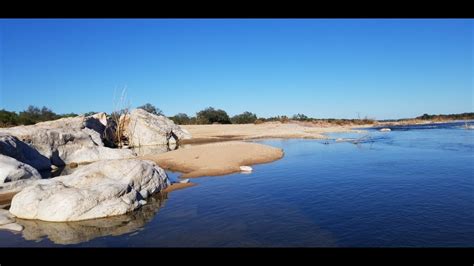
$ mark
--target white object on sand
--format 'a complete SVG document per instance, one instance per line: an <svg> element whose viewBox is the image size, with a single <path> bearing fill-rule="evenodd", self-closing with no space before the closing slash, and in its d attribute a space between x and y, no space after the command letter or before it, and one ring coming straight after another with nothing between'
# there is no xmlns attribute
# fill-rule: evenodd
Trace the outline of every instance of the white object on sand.
<svg viewBox="0 0 474 266"><path fill-rule="evenodd" d="M251 172L253 170L252 167L248 166L240 166L240 170L244 172Z"/></svg>

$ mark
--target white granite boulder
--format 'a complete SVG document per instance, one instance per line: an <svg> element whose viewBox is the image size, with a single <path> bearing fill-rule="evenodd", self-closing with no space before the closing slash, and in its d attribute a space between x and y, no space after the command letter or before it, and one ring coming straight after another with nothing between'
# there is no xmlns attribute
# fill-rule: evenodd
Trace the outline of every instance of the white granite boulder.
<svg viewBox="0 0 474 266"><path fill-rule="evenodd" d="M124 134L127 139L130 146L135 147L151 145L167 145L175 143L182 139L188 139L192 137L189 132L177 125L171 120L163 116L150 113L142 109L133 109L129 115L122 115L121 120L125 126Z"/></svg>
<svg viewBox="0 0 474 266"><path fill-rule="evenodd" d="M17 217L24 219L33 219L58 222L85 220L120 215L134 210L145 204L148 197L152 194L160 191L170 185L166 172L151 161L131 159L127 160L108 160L97 162L81 167L72 174L51 179L43 179L32 185L28 186L14 196L11 203L10 212Z"/></svg>

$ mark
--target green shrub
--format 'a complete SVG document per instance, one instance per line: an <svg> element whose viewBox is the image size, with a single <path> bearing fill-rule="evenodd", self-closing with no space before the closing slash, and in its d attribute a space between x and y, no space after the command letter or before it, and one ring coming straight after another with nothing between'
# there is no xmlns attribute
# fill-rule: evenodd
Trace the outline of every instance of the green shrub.
<svg viewBox="0 0 474 266"><path fill-rule="evenodd" d="M229 124L231 123L230 119L228 115L224 110L218 109L217 110L212 107L209 107L201 111L196 114L196 119L198 124L212 124L216 123L223 124Z"/></svg>
<svg viewBox="0 0 474 266"><path fill-rule="evenodd" d="M257 118L256 114L247 111L241 114L237 115L236 115L231 118L231 122L234 124L243 124L254 123L257 119Z"/></svg>
<svg viewBox="0 0 474 266"><path fill-rule="evenodd" d="M142 109L150 113L157 115L163 115L163 111L153 105L149 103L147 103L141 106L137 107L137 109Z"/></svg>
<svg viewBox="0 0 474 266"><path fill-rule="evenodd" d="M299 114L293 115L292 119L294 120L303 121L307 121L311 119L306 116L306 115L298 113Z"/></svg>
<svg viewBox="0 0 474 266"><path fill-rule="evenodd" d="M0 111L0 127L9 127L18 125L18 116L16 112L11 112L3 109L1 110Z"/></svg>
<svg viewBox="0 0 474 266"><path fill-rule="evenodd" d="M19 113L18 119L18 123L24 125L29 125L41 122L53 120L61 118L60 117L50 109L44 106L41 109L37 107L30 105L26 110Z"/></svg>
<svg viewBox="0 0 474 266"><path fill-rule="evenodd" d="M187 114L183 113L179 113L174 116L168 118L171 119L175 124L182 125L186 125L191 123L191 119Z"/></svg>

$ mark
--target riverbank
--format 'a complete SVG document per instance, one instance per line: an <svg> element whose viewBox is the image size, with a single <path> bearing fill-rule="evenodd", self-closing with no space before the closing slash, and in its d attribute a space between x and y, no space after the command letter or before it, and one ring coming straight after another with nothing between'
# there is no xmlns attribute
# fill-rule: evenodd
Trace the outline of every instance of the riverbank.
<svg viewBox="0 0 474 266"><path fill-rule="evenodd" d="M265 138L288 138L324 139L329 138L324 134L328 133L343 132L361 132L361 130L357 130L351 129L356 126L328 126L324 127L314 125L310 123L288 123L272 122L274 123L252 124L230 124L226 125L222 124L210 125L181 125L185 129L192 135L191 139L182 140L180 144L194 144L225 141L236 140L262 139ZM358 127L367 127L372 125L366 125L364 126L357 126Z"/></svg>
<svg viewBox="0 0 474 266"><path fill-rule="evenodd" d="M275 161L283 157L283 150L278 148L260 144L236 141L226 141L228 142L211 143L188 147L156 155L149 155L141 157L143 159L152 160L165 169L173 171L177 171L183 173L182 177L194 177L224 175L234 173L240 171L240 166L245 166Z"/></svg>

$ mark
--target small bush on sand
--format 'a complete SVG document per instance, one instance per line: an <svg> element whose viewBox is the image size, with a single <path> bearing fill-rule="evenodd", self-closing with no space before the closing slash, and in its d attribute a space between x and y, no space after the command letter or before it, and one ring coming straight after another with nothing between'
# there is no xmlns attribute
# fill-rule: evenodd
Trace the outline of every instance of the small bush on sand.
<svg viewBox="0 0 474 266"><path fill-rule="evenodd" d="M198 124L230 124L231 122L229 117L227 113L223 110L219 109L214 109L213 107L209 107L201 111L196 114L196 119Z"/></svg>
<svg viewBox="0 0 474 266"><path fill-rule="evenodd" d="M256 114L247 111L241 114L237 115L236 115L231 118L231 122L234 124L243 124L254 123L257 119L257 118Z"/></svg>

